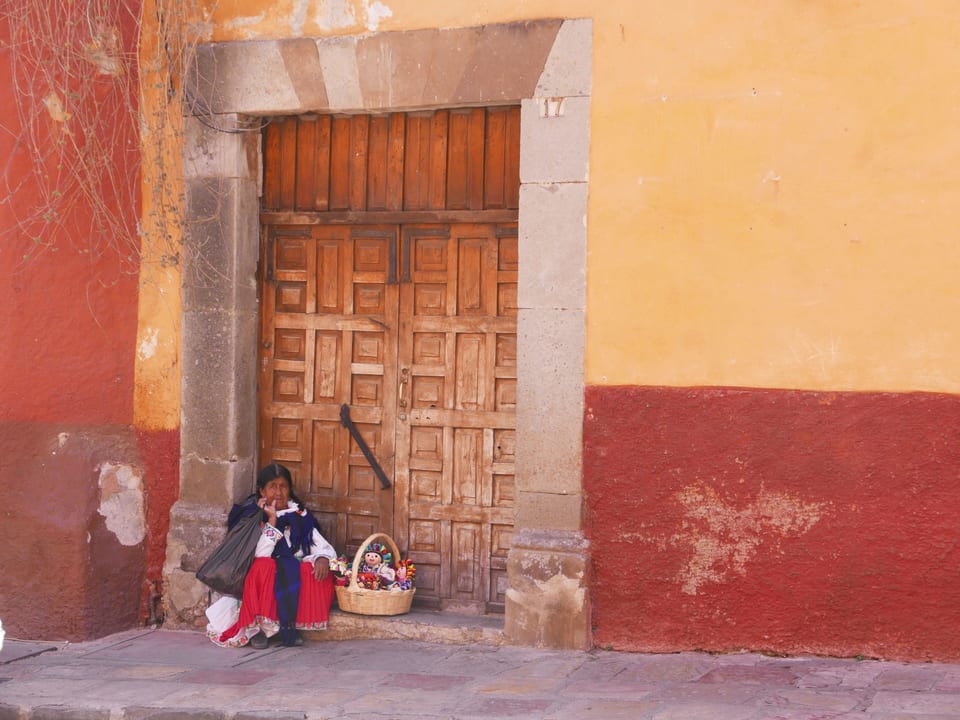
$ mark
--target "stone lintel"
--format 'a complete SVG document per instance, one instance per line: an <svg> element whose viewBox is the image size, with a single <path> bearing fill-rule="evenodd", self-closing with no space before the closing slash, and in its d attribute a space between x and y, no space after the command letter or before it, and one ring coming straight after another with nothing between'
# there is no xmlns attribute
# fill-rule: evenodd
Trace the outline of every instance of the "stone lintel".
<svg viewBox="0 0 960 720"><path fill-rule="evenodd" d="M535 97L561 97L590 96L592 91L592 35L593 23L592 19L587 18L577 20L571 19L565 20L558 32L535 91Z"/></svg>
<svg viewBox="0 0 960 720"><path fill-rule="evenodd" d="M462 28L412 30L360 36L285 39L203 44L197 48L187 83L193 113L265 115L331 111L350 112L381 110L394 111L442 106L475 106L514 103L533 96L537 85L556 86L552 78L567 71L556 57L545 81L544 67L564 20L548 19ZM568 35L567 45L582 43L583 31L575 28ZM583 87L582 78L572 86Z"/></svg>

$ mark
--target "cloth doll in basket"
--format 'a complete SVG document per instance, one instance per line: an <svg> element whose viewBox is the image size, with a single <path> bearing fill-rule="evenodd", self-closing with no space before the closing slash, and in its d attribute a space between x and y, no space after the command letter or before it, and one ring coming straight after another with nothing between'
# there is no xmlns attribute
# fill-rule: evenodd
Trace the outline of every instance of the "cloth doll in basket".
<svg viewBox="0 0 960 720"><path fill-rule="evenodd" d="M358 571L357 580L359 586L368 589L388 589L396 582L396 570L392 567L393 558L392 553L383 543L373 542L365 550L360 567Z"/></svg>
<svg viewBox="0 0 960 720"><path fill-rule="evenodd" d="M389 590L409 590L413 588L415 575L415 565L410 559L399 561L396 568L396 581L390 586Z"/></svg>

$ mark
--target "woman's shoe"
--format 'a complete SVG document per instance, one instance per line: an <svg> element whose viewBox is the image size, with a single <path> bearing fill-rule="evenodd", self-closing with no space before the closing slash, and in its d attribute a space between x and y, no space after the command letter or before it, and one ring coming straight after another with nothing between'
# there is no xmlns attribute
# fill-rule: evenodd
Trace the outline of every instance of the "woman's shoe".
<svg viewBox="0 0 960 720"><path fill-rule="evenodd" d="M270 640L267 637L262 631L260 631L250 639L249 643L251 647L258 650L267 649Z"/></svg>
<svg viewBox="0 0 960 720"><path fill-rule="evenodd" d="M299 646L304 646L304 640L300 632L296 632L295 638L294 641L294 646L300 647Z"/></svg>

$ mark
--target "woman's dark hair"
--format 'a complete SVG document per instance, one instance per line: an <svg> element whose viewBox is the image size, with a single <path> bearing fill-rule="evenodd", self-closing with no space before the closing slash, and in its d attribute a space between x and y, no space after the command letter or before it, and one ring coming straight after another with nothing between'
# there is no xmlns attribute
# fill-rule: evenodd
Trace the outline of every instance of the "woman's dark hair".
<svg viewBox="0 0 960 720"><path fill-rule="evenodd" d="M259 471L256 480L256 494L259 496L268 483L273 480L281 477L287 481L290 492L290 499L297 503L301 509L305 509L304 503L294 494L292 476L288 468L278 463L274 462L266 466Z"/></svg>

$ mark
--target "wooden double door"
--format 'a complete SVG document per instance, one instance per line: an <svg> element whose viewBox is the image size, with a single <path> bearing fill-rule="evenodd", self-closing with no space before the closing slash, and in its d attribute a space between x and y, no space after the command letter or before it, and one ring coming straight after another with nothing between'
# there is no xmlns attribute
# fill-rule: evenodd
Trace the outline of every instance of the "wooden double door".
<svg viewBox="0 0 960 720"><path fill-rule="evenodd" d="M416 564L417 603L465 612L503 611L507 559L513 522L516 371L517 230L515 222L389 225L266 225L263 233L259 375L259 453L261 464L277 460L292 469L296 491L316 514L328 539L351 559L359 544L373 532L387 532ZM344 406L391 484L383 488L366 457L341 420Z"/></svg>

